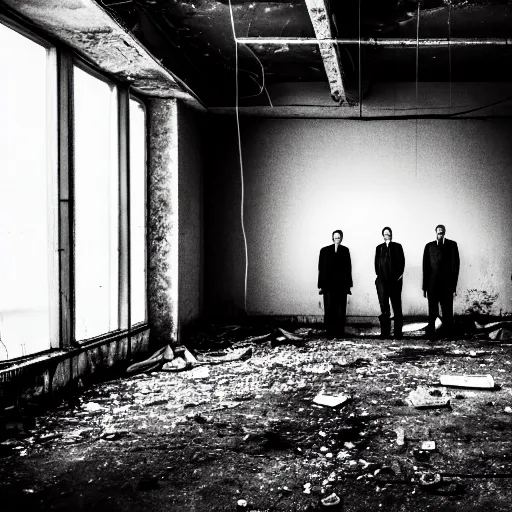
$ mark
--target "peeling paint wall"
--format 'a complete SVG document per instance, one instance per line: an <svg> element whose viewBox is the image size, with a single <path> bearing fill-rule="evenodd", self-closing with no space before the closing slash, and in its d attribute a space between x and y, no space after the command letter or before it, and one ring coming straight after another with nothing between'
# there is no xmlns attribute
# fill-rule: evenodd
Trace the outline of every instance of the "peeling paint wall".
<svg viewBox="0 0 512 512"><path fill-rule="evenodd" d="M179 102L178 117L179 147L178 151L179 169L179 316L180 328L184 328L200 316L202 312L203 302L203 264L203 210L202 206L203 194L203 170L202 127L205 117Z"/></svg>
<svg viewBox="0 0 512 512"><path fill-rule="evenodd" d="M406 260L403 294L404 314L425 315L428 307L421 290L421 260L425 244L434 239L434 227L440 223L447 225L447 237L458 242L461 258L461 269L455 311L460 314L485 303L485 312L492 314L512 312L512 290L510 258L512 246L512 182L509 177L512 166L511 121L438 120L368 121L245 118L242 123L243 157L245 176L245 217L249 251L248 295L247 302L249 313L269 315L322 315L316 283L318 250L331 242L331 231L339 228L344 231L343 244L349 247L352 255L354 284L353 295L349 297L348 316L373 316L379 313L374 281L373 259L376 245L382 242L381 229L387 225L393 227L394 240L403 244ZM207 243L206 257L208 310L218 313L243 307L244 255L240 224L240 190L235 121L223 116L212 133L210 165L205 187L213 192L206 197Z"/></svg>

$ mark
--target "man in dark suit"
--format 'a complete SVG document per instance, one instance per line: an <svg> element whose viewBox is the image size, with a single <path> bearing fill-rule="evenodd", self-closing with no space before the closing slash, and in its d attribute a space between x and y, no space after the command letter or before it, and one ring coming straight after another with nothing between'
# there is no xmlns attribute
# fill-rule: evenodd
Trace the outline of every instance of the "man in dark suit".
<svg viewBox="0 0 512 512"><path fill-rule="evenodd" d="M341 336L344 332L347 301L347 294L351 294L350 288L353 286L352 277L350 252L348 248L341 245L343 234L341 230L337 230L332 233L333 244L322 248L320 251L318 269L318 283L319 293L323 294L324 306L324 324L329 336Z"/></svg>
<svg viewBox="0 0 512 512"><path fill-rule="evenodd" d="M436 240L426 244L423 257L423 296L428 298L428 314L429 318L426 336L432 338L435 333L435 322L439 313L439 303L441 307L443 329L449 337L453 334L453 299L456 295L456 288L458 279L460 263L457 243L451 240L445 239L446 230L444 225L437 225L436 230Z"/></svg>
<svg viewBox="0 0 512 512"><path fill-rule="evenodd" d="M376 247L375 260L376 286L381 312L379 317L381 328L381 338L389 338L391 333L390 304L393 309L394 317L394 336L397 340L402 338L402 330L403 322L401 297L405 259L402 246L398 243L392 242L392 231L390 227L384 227L382 231L384 242Z"/></svg>

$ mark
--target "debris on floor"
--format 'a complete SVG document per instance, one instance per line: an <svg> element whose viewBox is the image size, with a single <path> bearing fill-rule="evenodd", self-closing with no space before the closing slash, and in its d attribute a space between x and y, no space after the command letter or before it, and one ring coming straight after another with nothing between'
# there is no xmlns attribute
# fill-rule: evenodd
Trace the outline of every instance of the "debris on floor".
<svg viewBox="0 0 512 512"><path fill-rule="evenodd" d="M0 427L0 490L3 511L34 510L178 510L182 512L206 512L236 509L239 500L244 499L248 510L273 510L277 512L329 510L321 501L335 494L347 510L425 511L430 510L507 510L512 499L511 415L512 347L485 339L446 340L382 341L373 337L345 340L327 340L320 329L287 327L285 331L306 341L288 340L278 328L216 327L214 341L209 346L206 332L198 344L184 342L186 349L164 347L135 370L111 381L89 385L65 402L26 421L26 411L0 410L6 425ZM492 375L500 384L492 389L492 403L485 389L452 389L439 383L440 374L452 376ZM145 371L155 365L158 369L178 358L193 367L177 371ZM333 408L329 399L351 397ZM286 341L274 347L272 340L282 336ZM457 478L464 474L464 487ZM485 480L478 475L495 475Z"/></svg>
<svg viewBox="0 0 512 512"><path fill-rule="evenodd" d="M222 354L213 356L209 355L204 356L200 359L196 358L186 347L182 346L175 347L174 351L169 345L161 349L144 361L133 364L127 368L127 373L144 372L159 370L173 372L185 370L190 370L205 365L212 365L241 360L244 361L251 357L253 349L250 347L229 350ZM196 372L196 377L200 375L208 375L208 372Z"/></svg>
<svg viewBox="0 0 512 512"><path fill-rule="evenodd" d="M416 389L411 391L407 397L407 401L415 408L444 408L450 406L450 397L446 396L439 396L439 390L430 389L426 387L417 387Z"/></svg>
<svg viewBox="0 0 512 512"><path fill-rule="evenodd" d="M345 395L327 395L320 393L313 399L313 403L319 405L335 408L340 406L346 403L350 398L349 396Z"/></svg>
<svg viewBox="0 0 512 512"><path fill-rule="evenodd" d="M475 388L488 389L494 389L495 385L494 380L492 376L488 374L484 375L440 375L440 384L444 386L455 387Z"/></svg>

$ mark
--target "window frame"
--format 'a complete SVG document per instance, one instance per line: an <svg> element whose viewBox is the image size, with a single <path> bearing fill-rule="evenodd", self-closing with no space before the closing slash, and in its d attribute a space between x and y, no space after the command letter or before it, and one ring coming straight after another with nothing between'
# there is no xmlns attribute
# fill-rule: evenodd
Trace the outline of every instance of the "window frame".
<svg viewBox="0 0 512 512"><path fill-rule="evenodd" d="M0 12L0 23L47 49L49 56L54 62L55 73L51 79L56 89L56 104L46 106L54 109L52 152L54 160L52 180L56 195L56 231L58 256L56 260L57 271L55 276L57 291L53 295L50 306L51 310L56 310L56 332L53 340L49 340L49 350L8 359L9 363L25 360L55 350L93 345L112 339L118 339L137 334L149 327L149 307L148 292L149 278L148 223L149 215L148 192L148 158L149 154L147 100L141 95L131 91L129 85L120 81L109 73L99 69L69 47L44 35L36 28L28 28ZM78 341L75 338L75 278L74 274L75 256L75 206L74 187L75 183L74 152L74 84L73 69L74 65L117 90L118 167L119 189L118 207L119 225L118 308L119 328L97 336ZM146 319L131 326L130 265L130 218L129 99L134 99L143 107L145 114L145 188L144 192L145 222L145 301ZM132 354L129 342L127 358Z"/></svg>
<svg viewBox="0 0 512 512"><path fill-rule="evenodd" d="M107 76L102 74L82 59L72 53L71 58L71 81L69 85L72 102L73 119L70 128L72 139L70 143L73 147L71 170L73 185L72 193L73 217L72 227L73 231L72 238L73 244L71 250L73 254L73 288L72 293L73 301L73 330L71 334L72 343L82 345L92 340L96 340L109 334L114 335L126 329L123 323L123 311L127 306L123 300L126 286L124 279L125 252L124 241L126 234L122 222L125 203L123 184L125 168L122 159L122 135L125 125L122 119L121 106L121 92L122 86ZM110 87L116 87L117 104L116 109L117 149L118 209L117 213L118 219L118 246L117 305L117 322L118 328L101 334L78 340L76 338L76 300L75 257L75 248L76 224L75 213L76 207L74 182L76 174L74 165L75 161L74 112L74 67L77 67L94 78L99 80Z"/></svg>
<svg viewBox="0 0 512 512"><path fill-rule="evenodd" d="M148 290L149 288L149 253L148 249L149 245L148 233L149 209L148 201L149 179L148 167L149 147L149 136L148 107L143 98L132 91L129 91L129 99L137 102L142 108L144 112L144 176L144 216L144 262L145 284L145 294L144 298L145 306L145 319L132 325L131 318L131 292L130 295L130 323L132 330L148 324L149 310ZM131 192L131 186L129 186L129 212L131 221L131 202L130 198ZM128 110L128 141L130 136L129 123L129 107ZM131 162L129 160L129 169L128 178L130 183ZM131 230L129 230L130 238L129 252L131 257ZM131 258L129 262L130 276L131 276ZM131 277L130 278L130 286L131 284Z"/></svg>
<svg viewBox="0 0 512 512"><path fill-rule="evenodd" d="M57 251L57 255L49 259L48 278L55 283L54 289L48 282L50 337L47 344L49 348L42 351L32 352L18 357L10 358L6 361L15 361L28 359L62 347L63 343L61 315L62 315L60 282L61 276L60 251L60 217L59 202L60 185L59 181L60 165L60 146L59 142L60 122L59 57L59 48L52 38L44 35L37 29L28 29L21 23L0 12L0 24L17 33L21 36L42 47L47 51L47 73L50 67L51 71L46 78L47 93L46 98L46 141L47 153L46 158L47 194L51 197L50 206L57 210L53 215L54 232L50 235L55 243L53 250Z"/></svg>

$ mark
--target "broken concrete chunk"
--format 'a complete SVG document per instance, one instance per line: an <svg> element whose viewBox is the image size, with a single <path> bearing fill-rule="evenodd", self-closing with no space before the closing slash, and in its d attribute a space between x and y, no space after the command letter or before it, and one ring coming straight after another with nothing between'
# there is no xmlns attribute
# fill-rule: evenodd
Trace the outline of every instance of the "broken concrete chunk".
<svg viewBox="0 0 512 512"><path fill-rule="evenodd" d="M330 407L338 407L344 404L348 401L350 397L346 395L326 395L320 392L313 400L314 404Z"/></svg>
<svg viewBox="0 0 512 512"><path fill-rule="evenodd" d="M440 384L444 386L473 388L492 389L495 387L495 384L492 376L488 374L484 375L442 375L440 378Z"/></svg>
<svg viewBox="0 0 512 512"><path fill-rule="evenodd" d="M436 449L436 445L435 441L423 441L421 445L421 450L429 451L433 451Z"/></svg>
<svg viewBox="0 0 512 512"><path fill-rule="evenodd" d="M90 402L85 404L84 403L83 408L88 412L98 412L104 409L102 406L97 403L93 402Z"/></svg>
<svg viewBox="0 0 512 512"><path fill-rule="evenodd" d="M397 435L397 439L396 442L398 446L403 446L405 443L405 433L404 428L400 427L395 430L395 431Z"/></svg>
<svg viewBox="0 0 512 512"><path fill-rule="evenodd" d="M189 372L187 374L187 378L192 379L198 379L196 380L209 378L210 374L210 370L209 370L208 366L199 366L194 368Z"/></svg>

